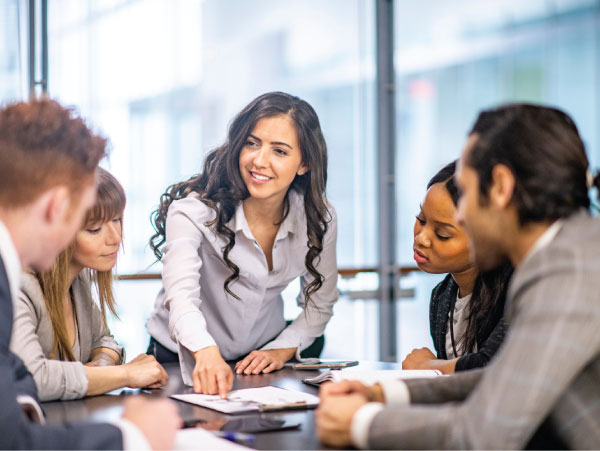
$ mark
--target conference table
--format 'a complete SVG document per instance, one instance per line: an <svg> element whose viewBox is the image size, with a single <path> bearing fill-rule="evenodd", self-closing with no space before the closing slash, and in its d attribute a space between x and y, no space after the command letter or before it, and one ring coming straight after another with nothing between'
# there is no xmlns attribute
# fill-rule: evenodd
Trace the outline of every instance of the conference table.
<svg viewBox="0 0 600 451"><path fill-rule="evenodd" d="M284 420L294 424L298 423L300 427L284 430L255 433L253 442L245 445L257 449L299 449L306 450L329 449L317 439L314 418L314 410L299 410L237 415L227 415L208 409L179 401L175 401L183 421L199 420L204 428L217 430L229 423L227 429L236 429L236 425L263 423L275 423ZM193 392L192 388L183 384L178 364L166 364L164 366L169 375L168 385L160 389L143 391L137 390L125 390L118 393L84 398L80 400L47 402L42 404L48 424L61 424L88 421L109 421L118 419L122 415L123 402L128 396L135 395L153 398ZM303 383L302 379L315 376L325 370L294 370L289 367L269 374L253 375L235 375L233 389L261 387L270 385L317 395L319 388ZM401 369L401 365L397 363L362 361L354 368L367 370L384 369Z"/></svg>

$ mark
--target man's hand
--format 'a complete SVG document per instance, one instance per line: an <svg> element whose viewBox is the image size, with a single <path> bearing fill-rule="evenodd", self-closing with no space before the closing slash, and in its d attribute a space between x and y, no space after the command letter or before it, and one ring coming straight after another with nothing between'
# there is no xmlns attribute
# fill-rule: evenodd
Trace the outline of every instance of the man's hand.
<svg viewBox="0 0 600 451"><path fill-rule="evenodd" d="M333 382L326 382L320 386L319 396L323 399L329 397L333 397L354 394L359 394L364 396L368 402L385 402L383 390L379 384L368 386L359 381L352 381Z"/></svg>
<svg viewBox="0 0 600 451"><path fill-rule="evenodd" d="M432 368L429 365L430 361L437 359L436 355L433 354L431 350L426 347L418 349L414 349L410 354L409 353L402 363L402 368L406 370L407 369L428 369Z"/></svg>
<svg viewBox="0 0 600 451"><path fill-rule="evenodd" d="M182 427L182 422L179 416L177 406L173 402L166 399L154 400L143 399L143 397L135 396L125 400L123 418L134 424L144 435L154 450L162 450L173 449L176 433Z"/></svg>
<svg viewBox="0 0 600 451"><path fill-rule="evenodd" d="M222 398L226 398L233 385L233 374L231 369L221 356L217 346L209 346L193 353L196 363L193 372L193 388L196 393L209 394L219 394Z"/></svg>
<svg viewBox="0 0 600 451"><path fill-rule="evenodd" d="M235 370L237 374L252 374L269 373L273 371L281 369L285 363L294 356L297 348L281 348L283 349L261 350L257 350L253 351L235 365Z"/></svg>
<svg viewBox="0 0 600 451"><path fill-rule="evenodd" d="M347 395L322 397L319 407L315 413L318 438L324 443L330 446L344 448L352 445L351 436L351 428L352 418L359 408L368 402L366 397L358 393Z"/></svg>

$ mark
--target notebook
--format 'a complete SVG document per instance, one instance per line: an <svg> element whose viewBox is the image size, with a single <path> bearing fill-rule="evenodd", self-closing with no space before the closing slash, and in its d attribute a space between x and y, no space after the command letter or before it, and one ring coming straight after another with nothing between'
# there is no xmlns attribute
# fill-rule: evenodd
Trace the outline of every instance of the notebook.
<svg viewBox="0 0 600 451"><path fill-rule="evenodd" d="M170 395L174 399L204 407L224 413L229 414L234 414L252 412L263 412L281 410L304 409L313 408L319 405L319 397L313 395L297 391L289 390L272 386L255 388L242 389L229 392L227 399L223 399L216 395L190 394L180 394Z"/></svg>
<svg viewBox="0 0 600 451"><path fill-rule="evenodd" d="M439 370L363 370L350 368L342 370L329 370L322 373L317 376L303 379L304 383L317 386L322 383L327 381L358 380L366 384L373 384L382 381L389 380L415 378L429 378L443 375Z"/></svg>

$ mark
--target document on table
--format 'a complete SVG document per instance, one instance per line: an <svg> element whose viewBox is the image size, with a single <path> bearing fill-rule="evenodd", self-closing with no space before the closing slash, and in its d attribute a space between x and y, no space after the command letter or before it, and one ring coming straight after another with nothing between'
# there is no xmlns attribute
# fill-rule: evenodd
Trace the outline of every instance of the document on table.
<svg viewBox="0 0 600 451"><path fill-rule="evenodd" d="M174 450L196 450L200 449L213 450L248 450L249 448L219 437L210 432L200 428L190 428L178 431L175 440Z"/></svg>
<svg viewBox="0 0 600 451"><path fill-rule="evenodd" d="M399 379L420 378L426 378L442 376L442 373L438 370L363 370L350 368L342 370L332 370L326 371L314 377L303 379L303 382L312 385L318 385L324 382L329 381L339 382L345 380L357 380L367 384L372 384L383 381Z"/></svg>
<svg viewBox="0 0 600 451"><path fill-rule="evenodd" d="M228 414L233 414L251 412L261 412L279 410L311 408L318 406L319 402L318 396L305 393L272 386L236 390L230 392L227 399L223 399L216 395L190 394L180 394L170 395L174 399L197 405Z"/></svg>

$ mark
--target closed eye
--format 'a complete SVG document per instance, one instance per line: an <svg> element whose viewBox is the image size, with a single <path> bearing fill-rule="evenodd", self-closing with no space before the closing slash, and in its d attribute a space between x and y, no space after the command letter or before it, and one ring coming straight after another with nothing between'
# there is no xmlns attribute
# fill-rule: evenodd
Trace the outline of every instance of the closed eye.
<svg viewBox="0 0 600 451"><path fill-rule="evenodd" d="M416 220L418 221L420 225L425 225L426 221L419 216L416 216Z"/></svg>

